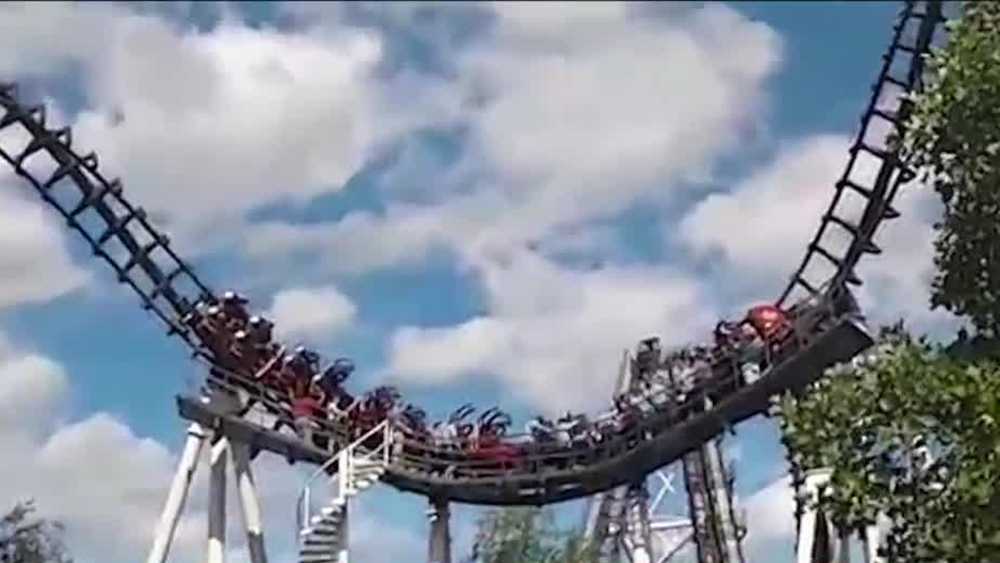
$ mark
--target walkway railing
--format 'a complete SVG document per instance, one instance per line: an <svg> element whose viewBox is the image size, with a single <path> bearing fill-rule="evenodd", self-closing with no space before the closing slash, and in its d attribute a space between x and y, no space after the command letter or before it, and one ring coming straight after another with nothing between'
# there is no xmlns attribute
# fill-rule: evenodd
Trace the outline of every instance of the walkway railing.
<svg viewBox="0 0 1000 563"><path fill-rule="evenodd" d="M298 498L297 529L300 530L309 523L312 516L311 505L311 490L321 475L328 473L331 467L337 466L336 478L337 482L335 498L339 500L346 500L347 496L357 491L354 486L355 482L355 468L358 461L377 461L385 465L389 464L392 451L392 426L386 418L353 442L339 451L310 475L306 481ZM375 439L380 440L376 446L365 446Z"/></svg>

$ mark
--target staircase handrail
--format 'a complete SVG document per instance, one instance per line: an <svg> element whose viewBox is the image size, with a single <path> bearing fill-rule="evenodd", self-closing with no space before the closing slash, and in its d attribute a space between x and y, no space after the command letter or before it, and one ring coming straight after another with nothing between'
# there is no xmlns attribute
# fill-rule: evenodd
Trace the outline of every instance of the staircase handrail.
<svg viewBox="0 0 1000 563"><path fill-rule="evenodd" d="M335 463L339 463L337 498L344 498L348 490L353 472L353 452L358 449L363 443L380 432L384 433L381 446L368 452L369 456L382 450L383 464L389 464L390 444L393 435L389 417L385 419L358 438L342 448L313 472L305 482L297 500L298 507L297 514L297 529L301 531L310 520L310 493L313 483Z"/></svg>

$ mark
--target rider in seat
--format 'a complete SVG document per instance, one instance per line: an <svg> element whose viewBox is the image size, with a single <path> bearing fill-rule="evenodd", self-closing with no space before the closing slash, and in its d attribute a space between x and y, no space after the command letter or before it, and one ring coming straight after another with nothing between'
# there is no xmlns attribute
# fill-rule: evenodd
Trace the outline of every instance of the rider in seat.
<svg viewBox="0 0 1000 563"><path fill-rule="evenodd" d="M240 294L233 291L226 291L223 296L221 302L222 309L226 316L231 321L235 321L240 326L245 326L249 320L249 316L246 307L249 302L245 297Z"/></svg>
<svg viewBox="0 0 1000 563"><path fill-rule="evenodd" d="M316 383L328 394L332 396L340 392L343 384L353 372L356 369L354 364L349 358L338 358L328 367L321 373L315 377Z"/></svg>
<svg viewBox="0 0 1000 563"><path fill-rule="evenodd" d="M751 325L757 332L761 339L767 342L772 342L786 335L791 330L791 325L783 311L779 308L773 305L758 305L750 309L747 314L747 319Z"/></svg>
<svg viewBox="0 0 1000 563"><path fill-rule="evenodd" d="M654 337L641 341L636 356L635 364L637 380L637 383L648 385L652 385L652 378L659 366L661 359L661 347L659 338Z"/></svg>
<svg viewBox="0 0 1000 563"><path fill-rule="evenodd" d="M298 349L292 357L290 364L292 378L288 389L294 426L301 439L308 444L314 445L313 434L314 425L313 418L323 416L323 398L322 391L313 383L308 364L304 363L305 359Z"/></svg>
<svg viewBox="0 0 1000 563"><path fill-rule="evenodd" d="M741 329L738 323L726 320L722 320L716 326L713 332L715 346L717 350L722 351L730 350L739 344L741 333Z"/></svg>
<svg viewBox="0 0 1000 563"><path fill-rule="evenodd" d="M255 315L249 318L248 325L248 333L251 343L256 346L266 346L271 343L273 336L273 323L263 317Z"/></svg>
<svg viewBox="0 0 1000 563"><path fill-rule="evenodd" d="M793 333L793 327L784 311L775 305L758 305L749 310L745 320L753 329L762 341L765 354L765 359L768 364L773 363L773 356L780 351L782 344Z"/></svg>

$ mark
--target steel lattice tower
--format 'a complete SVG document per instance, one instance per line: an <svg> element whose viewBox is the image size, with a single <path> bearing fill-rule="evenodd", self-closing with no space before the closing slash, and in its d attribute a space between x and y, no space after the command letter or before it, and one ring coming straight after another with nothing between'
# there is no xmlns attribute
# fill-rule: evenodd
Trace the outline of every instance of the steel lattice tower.
<svg viewBox="0 0 1000 563"><path fill-rule="evenodd" d="M667 513L665 502L667 495L676 492L673 486L674 474L667 471L654 472L646 481L619 488L593 498L589 507L585 527L587 538L595 544L603 561L627 560L633 563L665 563L684 553L689 543L694 542L699 563L745 563L741 543L745 529L737 520L733 506L733 479L724 461L720 446L721 438L708 442L682 459L682 471L688 499L688 517ZM624 354L616 389L619 393L634 389L638 384L633 372L636 365L627 349ZM658 361L660 381L674 383L672 374ZM655 489L651 497L647 488L650 484Z"/></svg>
<svg viewBox="0 0 1000 563"><path fill-rule="evenodd" d="M741 542L745 534L745 527L738 522L734 509L733 499L733 478L724 461L721 449L721 437L709 442L683 458L684 479L689 501L689 511L694 529L693 538L697 547L699 563L745 563Z"/></svg>

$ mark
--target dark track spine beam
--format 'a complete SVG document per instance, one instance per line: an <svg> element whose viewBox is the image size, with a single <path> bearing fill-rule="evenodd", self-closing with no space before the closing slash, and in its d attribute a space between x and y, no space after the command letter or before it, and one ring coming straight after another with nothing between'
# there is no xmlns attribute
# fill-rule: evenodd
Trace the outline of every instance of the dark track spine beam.
<svg viewBox="0 0 1000 563"><path fill-rule="evenodd" d="M900 213L891 204L900 186L913 179L913 175L899 159L898 147L891 143L884 148L874 146L865 139L872 133L873 118L889 124L896 135L904 134L912 103L901 95L920 90L925 55L929 50L937 27L943 20L941 1L906 2L886 52L868 104L861 118L861 127L849 152L849 160L841 179L837 182L831 202L806 253L777 302L781 306L798 286L815 296L817 288L835 286L844 281L856 285L861 282L853 270L863 254L879 254L878 246L874 243L874 235L882 221L899 217ZM854 237L842 256L833 256L822 243L827 227L831 222L845 228ZM864 197L866 204L861 217L855 224L848 223L837 212L846 188ZM880 163L873 186L869 187L852 178L861 152ZM817 253L836 267L829 280L807 280L806 271ZM899 89L895 100L899 105L898 109L890 110L879 106L884 94L891 91L889 87ZM913 41L904 40L904 31L918 23ZM896 76L897 68L906 65L906 77ZM917 10L920 3L924 10Z"/></svg>
<svg viewBox="0 0 1000 563"><path fill-rule="evenodd" d="M785 359L751 385L730 391L719 391L711 410L691 414L680 408L654 413L632 430L596 447L585 450L571 449L527 455L513 468L500 468L494 463L456 457L456 451L404 440L403 451L396 454L384 480L397 488L431 497L443 497L453 501L487 505L537 505L583 497L633 482L691 452L729 427L770 408L770 397L785 391L799 392L822 375L824 368L849 359L872 344L870 336L853 321L845 320L837 323L800 350ZM196 398L183 397L179 399L182 417L209 426L225 424L245 434L253 434L254 444L292 459L314 463L318 450L291 436L285 436L246 420L216 412ZM714 393L710 388L694 392L701 397ZM336 440L336 427L326 431ZM453 472L444 471L450 465Z"/></svg>
<svg viewBox="0 0 1000 563"><path fill-rule="evenodd" d="M169 243L169 238L151 225L143 209L132 205L124 198L122 183L117 178L109 181L100 174L97 155L93 152L81 157L72 150L72 134L70 128L46 129L46 114L43 106L26 107L17 100L17 89L15 84L0 84L0 130L20 124L31 138L16 155L0 146L0 157L33 186L43 200L58 211L70 228L78 232L88 244L94 255L104 260L114 271L119 282L126 284L139 296L144 309L151 310L167 327L169 335L178 335L197 352L203 346L178 320L190 310L193 303L201 299L214 300L213 293L174 252ZM47 154L55 164L54 170L41 181L28 168L27 163L42 153ZM57 200L55 191L67 181L75 187L79 197L75 205L67 206ZM104 226L101 231L93 231L80 221L87 212L94 212ZM126 251L123 265L104 246L116 239ZM182 281L194 290L194 294L184 295L176 285ZM150 282L144 282L136 275L140 270ZM125 210L120 214L115 212L113 205Z"/></svg>

